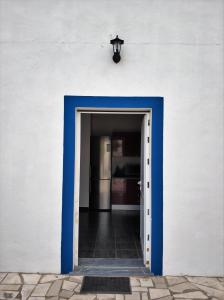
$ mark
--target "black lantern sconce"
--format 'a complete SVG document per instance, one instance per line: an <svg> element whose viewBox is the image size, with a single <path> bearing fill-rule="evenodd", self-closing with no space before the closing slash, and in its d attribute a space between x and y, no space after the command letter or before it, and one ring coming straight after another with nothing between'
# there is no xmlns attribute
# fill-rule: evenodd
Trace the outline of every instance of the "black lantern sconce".
<svg viewBox="0 0 224 300"><path fill-rule="evenodd" d="M121 50L121 45L124 44L124 40L120 39L119 40L118 34L115 39L111 40L110 42L113 46L113 53L114 53L113 57L113 61L116 63L118 63L119 62L121 58L120 54Z"/></svg>

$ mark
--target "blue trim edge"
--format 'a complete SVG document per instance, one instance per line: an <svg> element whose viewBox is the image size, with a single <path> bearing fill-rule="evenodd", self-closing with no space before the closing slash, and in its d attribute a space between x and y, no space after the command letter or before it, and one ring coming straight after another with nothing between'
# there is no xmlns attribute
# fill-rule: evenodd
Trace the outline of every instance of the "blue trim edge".
<svg viewBox="0 0 224 300"><path fill-rule="evenodd" d="M65 274L73 271L73 222L74 200L74 190L75 192L74 181L75 133L75 109L83 107L100 108L147 108L152 109L152 197L152 250L151 272L157 275L162 275L163 251L163 101L163 97L113 97L91 96L64 96L64 141L63 164L63 178L62 201L62 217L61 260L61 273Z"/></svg>

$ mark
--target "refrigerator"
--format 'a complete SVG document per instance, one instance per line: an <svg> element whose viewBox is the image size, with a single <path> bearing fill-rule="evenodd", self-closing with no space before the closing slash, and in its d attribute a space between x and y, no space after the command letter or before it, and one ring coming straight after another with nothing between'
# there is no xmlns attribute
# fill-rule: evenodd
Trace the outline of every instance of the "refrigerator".
<svg viewBox="0 0 224 300"><path fill-rule="evenodd" d="M90 162L91 168L91 207L95 209L103 210L107 210L111 209L111 140L110 136L93 136L91 139L91 158Z"/></svg>

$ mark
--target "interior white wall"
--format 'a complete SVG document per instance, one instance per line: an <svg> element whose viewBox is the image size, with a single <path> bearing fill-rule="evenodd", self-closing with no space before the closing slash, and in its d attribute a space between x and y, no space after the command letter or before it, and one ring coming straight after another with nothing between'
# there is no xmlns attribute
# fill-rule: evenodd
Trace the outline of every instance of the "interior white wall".
<svg viewBox="0 0 224 300"><path fill-rule="evenodd" d="M81 114L81 151L80 172L80 191L79 206L82 207L89 207L89 192L90 160L90 145L91 123L91 116L88 114Z"/></svg>
<svg viewBox="0 0 224 300"><path fill-rule="evenodd" d="M63 98L65 94L76 95L163 96L165 100L164 119L164 274L220 275L224 273L223 253L224 249L223 168L223 0L150 0L97 1L35 0L0 0L0 62L1 66L0 77L0 226L0 271L60 272L61 214L63 151ZM117 34L126 41L122 49L122 61L118 64L113 64L110 41Z"/></svg>
<svg viewBox="0 0 224 300"><path fill-rule="evenodd" d="M142 115L125 115L119 114L115 115L103 114L92 114L83 113L81 116L81 153L80 176L80 207L89 207L89 178L90 152L90 135L112 135L113 132L135 132L140 131L141 127L141 123ZM139 161L135 159L131 159L135 162ZM127 159L130 160L130 158Z"/></svg>

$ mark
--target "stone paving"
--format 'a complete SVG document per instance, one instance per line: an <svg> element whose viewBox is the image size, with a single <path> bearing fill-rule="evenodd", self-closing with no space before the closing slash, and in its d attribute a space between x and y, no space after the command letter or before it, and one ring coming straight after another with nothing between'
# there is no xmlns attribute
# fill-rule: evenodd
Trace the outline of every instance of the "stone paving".
<svg viewBox="0 0 224 300"><path fill-rule="evenodd" d="M12 273L0 273L0 300L10 299L33 300L43 300L47 299L56 300L151 300L157 299L166 300L186 300L197 299L224 300L224 277L197 277L187 276L141 277L131 277L132 294L128 295L114 294L92 294L80 295L80 290L83 277L79 276L60 275L52 274L34 274Z"/></svg>

